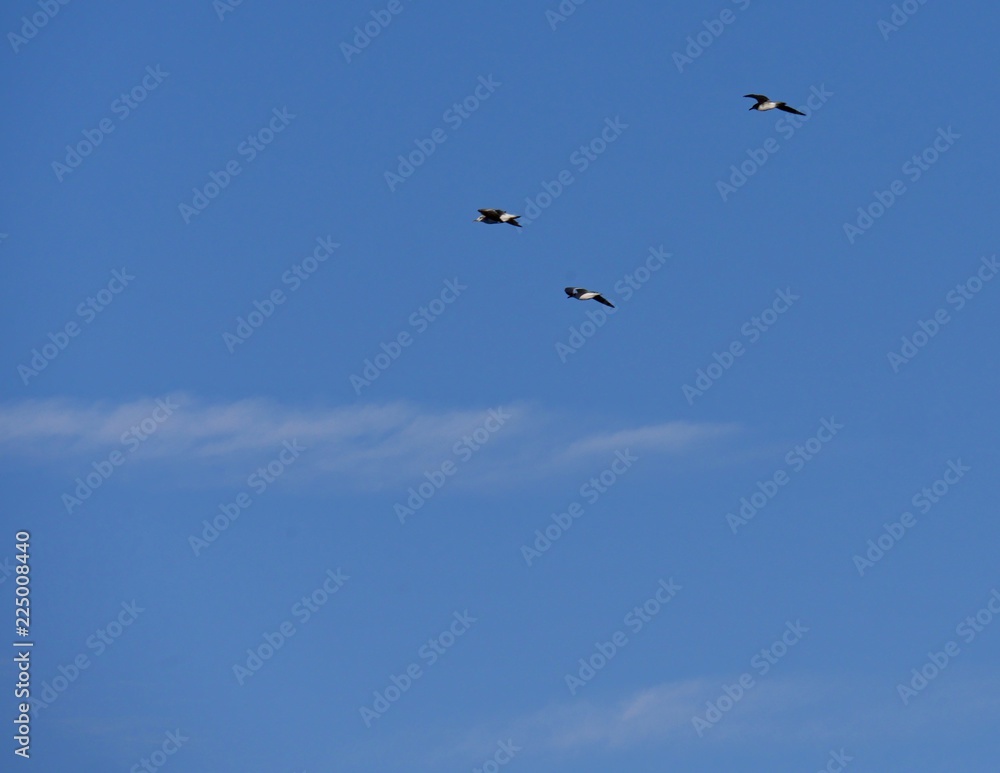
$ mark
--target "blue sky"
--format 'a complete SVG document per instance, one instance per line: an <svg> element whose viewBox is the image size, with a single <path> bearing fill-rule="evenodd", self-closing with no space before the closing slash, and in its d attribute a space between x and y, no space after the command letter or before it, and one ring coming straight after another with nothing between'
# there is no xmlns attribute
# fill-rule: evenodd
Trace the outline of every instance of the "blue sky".
<svg viewBox="0 0 1000 773"><path fill-rule="evenodd" d="M1000 599L996 552L997 305L995 40L1000 11L933 2L823 4L790 9L749 0L660 5L341 3L330 9L203 2L160 8L19 2L5 10L7 139L0 249L5 291L0 447L5 508L0 577L4 609L14 610L17 531L30 531L31 743L27 770L350 771L476 770L545 771L994 771ZM480 206L521 213L523 229L472 223ZM748 92L763 93L808 113L749 112ZM617 308L565 299L567 284L602 291ZM8 686L18 679L13 647L2 668ZM18 700L8 689L3 713L16 717Z"/></svg>

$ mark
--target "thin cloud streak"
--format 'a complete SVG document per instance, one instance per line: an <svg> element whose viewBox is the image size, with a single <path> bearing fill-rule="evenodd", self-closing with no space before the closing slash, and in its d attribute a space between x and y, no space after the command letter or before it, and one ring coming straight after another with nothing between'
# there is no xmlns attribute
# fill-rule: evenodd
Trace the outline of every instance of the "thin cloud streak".
<svg viewBox="0 0 1000 773"><path fill-rule="evenodd" d="M698 444L737 432L739 428L736 424L701 424L684 421L676 421L665 423L589 436L572 442L565 452L567 459L625 448L669 452L679 452Z"/></svg>
<svg viewBox="0 0 1000 773"><path fill-rule="evenodd" d="M454 457L454 445L483 426L493 409L509 416L475 453L483 458L483 464L470 463L462 477L465 484L532 479L577 468L614 451L628 449L644 452L683 453L737 432L736 425L671 422L641 427L602 429L583 434L577 422L562 421L558 413L527 403L469 409L432 409L403 402L325 407L292 407L259 398L213 403L185 394L173 394L159 399L150 398L124 403L94 402L58 398L0 403L0 453L12 454L41 463L103 453L120 447L131 427L149 425L159 406L173 406L167 418L156 422L136 459L228 466L244 457L260 458L293 438L308 449L299 468L349 481L356 487L374 488L401 483Z"/></svg>
<svg viewBox="0 0 1000 773"><path fill-rule="evenodd" d="M910 706L902 706L891 686L868 680L825 679L802 675L782 678L763 678L699 737L692 723L692 716L705 716L706 702L719 698L721 686L734 680L699 678L666 683L602 703L586 700L558 702L507 722L479 726L453 747L458 754L485 745L490 738L508 735L522 740L526 747L557 756L587 752L604 752L665 743L752 745L764 743L804 744L864 744L891 738L904 739L933 730L954 735L990 723L1000 705L1000 679L984 674L939 685L936 696L922 696Z"/></svg>

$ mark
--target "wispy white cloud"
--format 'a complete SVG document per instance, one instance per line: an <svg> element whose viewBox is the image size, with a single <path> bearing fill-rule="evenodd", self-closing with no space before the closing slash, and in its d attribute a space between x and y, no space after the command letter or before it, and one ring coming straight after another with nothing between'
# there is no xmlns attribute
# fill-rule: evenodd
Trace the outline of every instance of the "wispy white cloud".
<svg viewBox="0 0 1000 773"><path fill-rule="evenodd" d="M711 727L699 737L691 718L706 715L707 702L718 700L723 685L735 680L698 678L662 684L605 701L581 699L556 703L511 720L481 725L453 745L453 752L459 756L484 747L491 738L512 736L537 753L559 756L589 752L606 752L661 743L720 744L749 747L764 744L861 744L893 738L902 739L931 731L950 737L965 732L973 733L990 726L1000 705L1000 682L995 675L985 673L934 685L933 692L904 707L896 696L891 676L877 680L846 676L822 677L802 675L762 678Z"/></svg>
<svg viewBox="0 0 1000 773"><path fill-rule="evenodd" d="M661 685L603 703L584 699L555 703L514 720L505 727L478 728L473 735L478 738L469 742L469 746L481 746L480 735L485 739L499 734L524 739L526 745L552 752L572 752L595 748L618 748L645 742L675 740L691 735L691 717L702 707L699 701L719 685L709 681L693 679Z"/></svg>
<svg viewBox="0 0 1000 773"><path fill-rule="evenodd" d="M576 467L618 450L680 454L737 431L734 425L671 422L626 428L567 420L557 412L528 403L448 410L427 408L404 402L339 406L290 406L259 398L215 403L183 393L165 397L141 399L126 403L94 402L58 398L0 403L0 452L44 463L55 460L84 458L107 452L142 436L142 460L226 467L245 459L261 460L292 439L309 449L298 468L368 488L401 483L454 457L456 445L469 437L484 461L473 466L478 472L462 476L466 483L529 479ZM506 417L499 428L487 422L491 408Z"/></svg>
<svg viewBox="0 0 1000 773"><path fill-rule="evenodd" d="M563 455L569 459L628 448L638 451L646 450L668 452L679 452L690 449L694 446L736 432L739 426L733 424L705 424L683 421L673 421L659 424L592 434L572 441Z"/></svg>

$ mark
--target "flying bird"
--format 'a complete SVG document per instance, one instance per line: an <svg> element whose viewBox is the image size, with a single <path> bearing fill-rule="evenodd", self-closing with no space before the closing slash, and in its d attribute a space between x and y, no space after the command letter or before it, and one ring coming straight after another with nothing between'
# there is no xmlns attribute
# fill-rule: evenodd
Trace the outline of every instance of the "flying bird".
<svg viewBox="0 0 1000 773"><path fill-rule="evenodd" d="M798 110L789 106L784 102L771 100L766 96L758 94L748 94L744 97L752 98L756 100L756 104L748 108L751 110L764 111L776 109L803 116L807 115Z"/></svg>
<svg viewBox="0 0 1000 773"><path fill-rule="evenodd" d="M521 216L509 213L501 209L479 209L480 215L474 222L483 222L487 224L507 223L519 227L523 226L516 220Z"/></svg>
<svg viewBox="0 0 1000 773"><path fill-rule="evenodd" d="M598 292L591 291L580 287L564 287L567 298L575 298L579 300L588 300L593 299L609 307L614 308L614 305L607 300Z"/></svg>

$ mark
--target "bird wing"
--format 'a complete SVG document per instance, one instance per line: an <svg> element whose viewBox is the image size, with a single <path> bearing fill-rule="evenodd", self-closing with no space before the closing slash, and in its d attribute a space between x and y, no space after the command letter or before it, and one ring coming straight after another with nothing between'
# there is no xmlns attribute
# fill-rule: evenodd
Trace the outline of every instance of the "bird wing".
<svg viewBox="0 0 1000 773"><path fill-rule="evenodd" d="M504 212L500 215L500 219L505 222L515 220L520 217L520 215L509 213Z"/></svg>
<svg viewBox="0 0 1000 773"><path fill-rule="evenodd" d="M481 214L489 218L495 218L499 219L503 211L496 209L477 209Z"/></svg>
<svg viewBox="0 0 1000 773"><path fill-rule="evenodd" d="M603 304L614 309L614 305L607 300L600 294L595 294L594 299Z"/></svg>
<svg viewBox="0 0 1000 773"><path fill-rule="evenodd" d="M579 290L583 290L583 288L570 287L566 287L564 290L568 297L574 297Z"/></svg>
<svg viewBox="0 0 1000 773"><path fill-rule="evenodd" d="M807 115L796 109L791 107L784 103L779 103L777 107L781 110L787 112L803 116Z"/></svg>
<svg viewBox="0 0 1000 773"><path fill-rule="evenodd" d="M753 98L759 102L764 102L769 101L767 96L758 94L748 94L743 97L749 98Z"/></svg>

